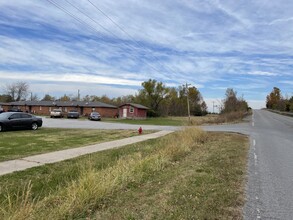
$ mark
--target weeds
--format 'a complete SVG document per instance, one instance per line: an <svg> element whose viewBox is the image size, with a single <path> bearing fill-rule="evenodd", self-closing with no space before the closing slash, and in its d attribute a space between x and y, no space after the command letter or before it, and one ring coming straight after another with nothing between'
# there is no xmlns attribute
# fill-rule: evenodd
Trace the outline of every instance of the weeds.
<svg viewBox="0 0 293 220"><path fill-rule="evenodd" d="M170 170L173 166L178 167L177 162L182 162L192 154L204 146L210 140L209 135L205 132L194 128L190 128L173 134L155 141L155 146L146 154L142 148L138 151L133 152L117 158L116 162L102 169L95 168L95 161L90 160L84 161L79 161L77 166L79 167L81 175L47 195L42 197L32 196L32 186L30 182L19 197L8 194L1 205L0 219L82 219L93 215L103 202L119 193L137 188L159 174L165 174L161 171ZM175 194L175 205L180 202ZM191 183L185 181L187 187ZM189 166L196 165L191 163ZM199 150L196 154L200 154Z"/></svg>

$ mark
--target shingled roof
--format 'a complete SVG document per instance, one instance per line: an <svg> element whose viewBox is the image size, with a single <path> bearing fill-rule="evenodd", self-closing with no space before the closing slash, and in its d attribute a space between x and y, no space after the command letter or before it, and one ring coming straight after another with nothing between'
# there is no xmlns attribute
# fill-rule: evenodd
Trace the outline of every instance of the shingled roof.
<svg viewBox="0 0 293 220"><path fill-rule="evenodd" d="M113 108L117 108L116 106L108 104L101 102L95 102L77 101L17 101L19 102L2 103L6 105L17 106L45 106L68 107L73 106L78 107L94 107Z"/></svg>
<svg viewBox="0 0 293 220"><path fill-rule="evenodd" d="M148 110L149 108L140 104L132 103L125 103L125 104L118 106L121 107L125 105L129 105L139 109L144 109Z"/></svg>

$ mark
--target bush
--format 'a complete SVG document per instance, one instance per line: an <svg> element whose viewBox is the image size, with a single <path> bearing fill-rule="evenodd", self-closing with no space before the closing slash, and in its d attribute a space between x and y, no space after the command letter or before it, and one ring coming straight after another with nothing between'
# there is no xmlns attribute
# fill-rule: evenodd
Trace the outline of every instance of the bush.
<svg viewBox="0 0 293 220"><path fill-rule="evenodd" d="M220 115L219 116L217 119L218 121L216 122L221 123L225 123L239 121L243 119L244 117L248 115L248 112L238 111L234 112L232 112L224 113Z"/></svg>

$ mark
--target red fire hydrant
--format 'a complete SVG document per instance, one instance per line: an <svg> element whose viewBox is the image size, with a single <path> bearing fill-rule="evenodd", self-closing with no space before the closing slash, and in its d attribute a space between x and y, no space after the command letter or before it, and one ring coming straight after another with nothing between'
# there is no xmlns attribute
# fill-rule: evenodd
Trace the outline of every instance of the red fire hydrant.
<svg viewBox="0 0 293 220"><path fill-rule="evenodd" d="M143 131L141 127L138 129L139 134L142 134L142 130Z"/></svg>

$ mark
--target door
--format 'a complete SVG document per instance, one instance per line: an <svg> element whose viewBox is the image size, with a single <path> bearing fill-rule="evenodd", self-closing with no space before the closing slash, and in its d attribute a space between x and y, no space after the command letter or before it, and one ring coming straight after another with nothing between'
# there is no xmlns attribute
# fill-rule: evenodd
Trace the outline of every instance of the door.
<svg viewBox="0 0 293 220"><path fill-rule="evenodd" d="M9 124L11 128L20 128L22 126L21 121L21 114L19 113L16 113L12 114L9 118Z"/></svg>
<svg viewBox="0 0 293 220"><path fill-rule="evenodd" d="M127 108L124 108L123 111L123 118L127 118Z"/></svg>
<svg viewBox="0 0 293 220"><path fill-rule="evenodd" d="M32 121L32 116L28 114L21 114L21 123L20 127L26 128L30 128L33 120Z"/></svg>

